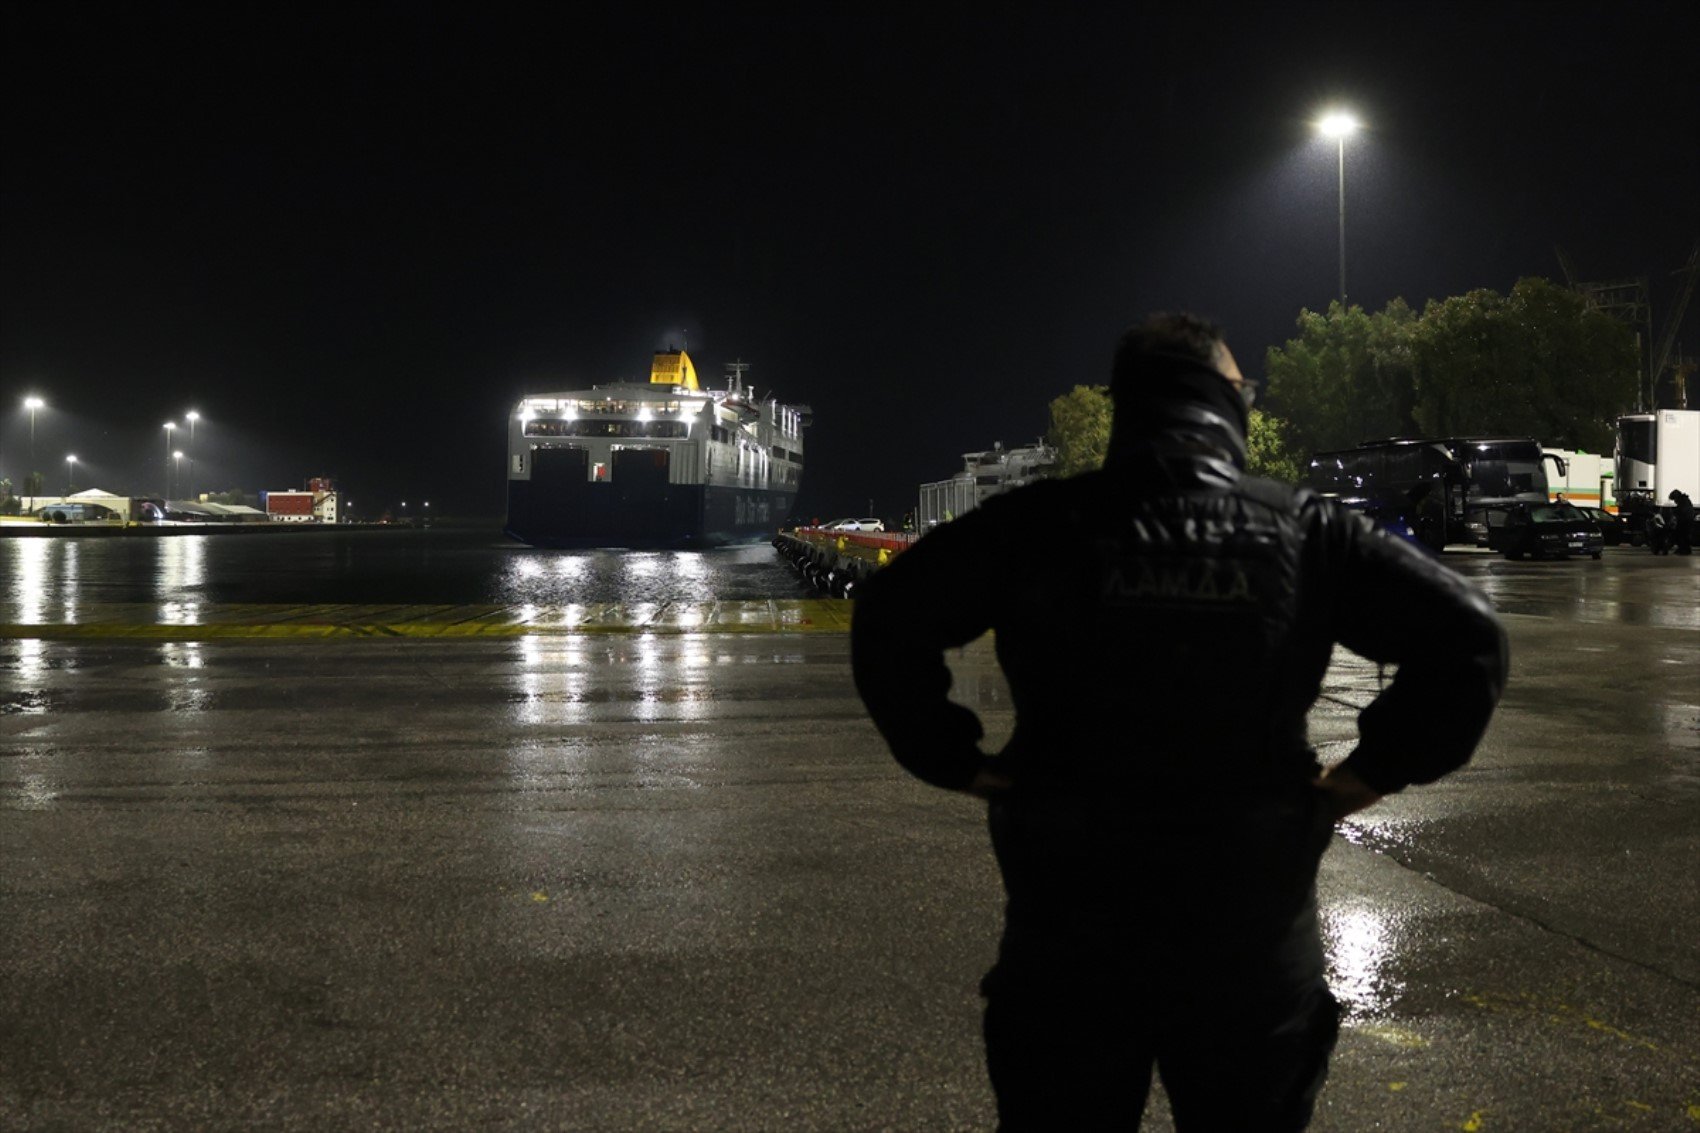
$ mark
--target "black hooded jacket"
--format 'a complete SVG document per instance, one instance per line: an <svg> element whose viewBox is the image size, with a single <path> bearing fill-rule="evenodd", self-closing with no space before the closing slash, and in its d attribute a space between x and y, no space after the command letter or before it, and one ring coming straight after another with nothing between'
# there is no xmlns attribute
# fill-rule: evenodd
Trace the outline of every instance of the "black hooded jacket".
<svg viewBox="0 0 1700 1133"><path fill-rule="evenodd" d="M1035 797L1114 798L1122 811L1175 814L1180 799L1281 796L1307 786L1319 770L1305 725L1336 643L1397 672L1359 717L1359 742L1346 765L1382 794L1435 779L1465 763L1482 736L1507 675L1507 642L1488 602L1474 588L1421 551L1307 491L1244 475L1246 411L1229 384L1206 370L1163 381L1160 395L1121 399L1107 463L1101 471L1015 490L926 535L859 589L853 619L853 667L857 688L896 758L917 777L941 787L964 788L987 762L1013 776L1012 802ZM1017 713L1013 739L996 757L980 751L981 724L971 709L950 701L945 651L972 641L991 630Z"/></svg>

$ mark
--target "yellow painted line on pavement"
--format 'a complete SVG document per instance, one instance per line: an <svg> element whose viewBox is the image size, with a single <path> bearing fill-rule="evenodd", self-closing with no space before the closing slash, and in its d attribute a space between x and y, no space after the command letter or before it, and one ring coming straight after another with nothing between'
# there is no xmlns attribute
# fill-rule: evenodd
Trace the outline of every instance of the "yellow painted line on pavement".
<svg viewBox="0 0 1700 1133"><path fill-rule="evenodd" d="M0 622L0 638L58 640L113 638L150 640L390 638L503 638L530 635L637 633L676 635L702 633L845 633L850 626L851 603L829 599L802 599L669 603L529 605L210 604L197 602L156 604L84 604L62 613L62 620Z"/></svg>

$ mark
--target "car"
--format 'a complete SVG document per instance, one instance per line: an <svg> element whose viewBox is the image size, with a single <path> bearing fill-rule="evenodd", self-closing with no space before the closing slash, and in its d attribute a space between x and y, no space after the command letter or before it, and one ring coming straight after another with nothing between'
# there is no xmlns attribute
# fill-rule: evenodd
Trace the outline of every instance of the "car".
<svg viewBox="0 0 1700 1133"><path fill-rule="evenodd" d="M1488 533L1489 547L1506 555L1509 559L1520 560L1526 555L1536 559L1584 554L1598 560L1601 556L1604 542L1600 527L1574 506L1567 504L1518 503L1505 508L1501 523L1490 523Z"/></svg>
<svg viewBox="0 0 1700 1133"><path fill-rule="evenodd" d="M824 525L822 530L846 532L884 532L885 528L882 520L875 518L847 518L833 521Z"/></svg>
<svg viewBox="0 0 1700 1133"><path fill-rule="evenodd" d="M1626 516L1609 512L1601 508L1573 505L1580 512L1600 528L1604 544L1608 546L1617 546L1625 544L1638 547L1644 540L1644 533Z"/></svg>

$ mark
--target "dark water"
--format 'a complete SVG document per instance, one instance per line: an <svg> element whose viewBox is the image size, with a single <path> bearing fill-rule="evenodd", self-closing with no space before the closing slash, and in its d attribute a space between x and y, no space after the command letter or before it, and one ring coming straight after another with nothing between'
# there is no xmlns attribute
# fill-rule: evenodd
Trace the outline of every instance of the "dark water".
<svg viewBox="0 0 1700 1133"><path fill-rule="evenodd" d="M193 598L208 603L535 604L606 602L639 603L810 597L809 588L768 544L702 551L560 551L529 548L506 539L494 527L293 532L255 535L191 535L150 538L0 538L0 607L47 616L67 604L160 602Z"/></svg>

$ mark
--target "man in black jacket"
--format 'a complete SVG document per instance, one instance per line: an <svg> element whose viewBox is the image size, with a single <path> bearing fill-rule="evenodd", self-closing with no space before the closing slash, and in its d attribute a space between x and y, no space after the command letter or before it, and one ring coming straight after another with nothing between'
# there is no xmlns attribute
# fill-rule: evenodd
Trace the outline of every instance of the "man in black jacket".
<svg viewBox="0 0 1700 1133"><path fill-rule="evenodd" d="M1103 470L1011 492L930 533L861 587L852 624L856 686L898 761L927 783L988 798L992 838L1009 898L998 962L983 983L988 1066L1004 1129L1136 1126L1156 1064L1182 1131L1304 1129L1337 1034L1338 1008L1326 989L1314 891L1318 863L1336 820L1412 783L1428 783L1465 763L1482 735L1507 675L1506 640L1485 598L1420 551L1306 492L1244 475L1250 387L1214 326L1184 315L1155 317L1124 336L1113 369L1114 426ZM1305 722L1337 642L1398 672L1359 719L1360 743L1348 759L1324 772L1307 742ZM979 718L951 700L944 652L990 631L1010 686L1017 719L1011 742L995 757L981 751Z"/></svg>
<svg viewBox="0 0 1700 1133"><path fill-rule="evenodd" d="M1674 489L1668 493L1668 499L1674 504L1674 522L1672 528L1674 547L1677 555L1688 555L1692 553L1694 530L1695 509L1691 499L1685 492Z"/></svg>

